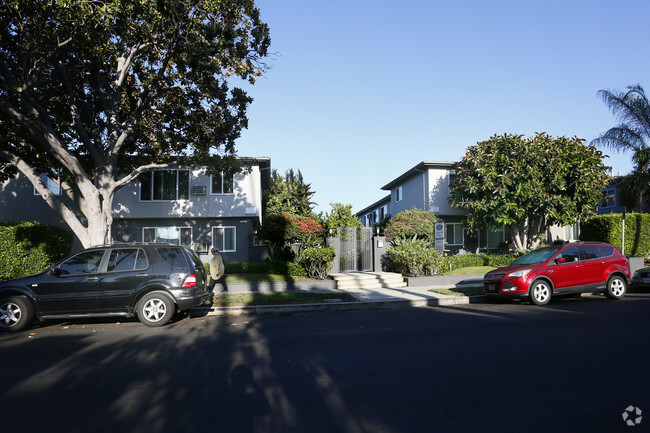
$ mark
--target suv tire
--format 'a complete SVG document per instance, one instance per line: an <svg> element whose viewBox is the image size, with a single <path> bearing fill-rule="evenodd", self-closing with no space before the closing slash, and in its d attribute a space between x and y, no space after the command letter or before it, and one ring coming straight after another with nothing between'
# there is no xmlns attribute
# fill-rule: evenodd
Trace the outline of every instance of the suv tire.
<svg viewBox="0 0 650 433"><path fill-rule="evenodd" d="M549 283L543 280L534 280L529 289L529 297L532 303L536 305L541 306L547 305L550 301L552 295L552 291L551 287Z"/></svg>
<svg viewBox="0 0 650 433"><path fill-rule="evenodd" d="M11 332L15 332L24 329L32 321L34 312L31 304L28 299L23 296L12 296L0 299L0 331Z"/></svg>
<svg viewBox="0 0 650 433"><path fill-rule="evenodd" d="M175 305L168 295L161 292L153 292L146 295L138 302L137 313L140 322L147 326L154 327L162 326L168 323L175 313Z"/></svg>
<svg viewBox="0 0 650 433"><path fill-rule="evenodd" d="M605 296L609 299L617 300L621 299L625 296L627 283L622 277L618 275L614 275L608 279L606 288L605 292Z"/></svg>

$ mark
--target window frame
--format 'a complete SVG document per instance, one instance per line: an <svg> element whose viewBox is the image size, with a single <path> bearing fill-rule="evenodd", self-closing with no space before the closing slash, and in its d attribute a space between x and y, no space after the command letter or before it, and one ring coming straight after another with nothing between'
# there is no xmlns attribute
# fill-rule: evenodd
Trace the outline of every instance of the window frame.
<svg viewBox="0 0 650 433"><path fill-rule="evenodd" d="M445 242L450 246L464 246L464 224L461 222L450 222L445 224ZM449 227L453 228L453 232L454 236L453 237L454 243L449 243ZM460 234L461 242L456 244L456 236L458 230L460 230Z"/></svg>
<svg viewBox="0 0 650 433"><path fill-rule="evenodd" d="M50 177L43 173L42 172L39 176L45 184L48 190L49 190L54 194L58 196L62 196L62 189L60 183L51 179ZM33 195L41 197L41 194L37 191L36 187L33 187Z"/></svg>
<svg viewBox="0 0 650 433"><path fill-rule="evenodd" d="M228 173L222 172L218 174L212 174L210 180L210 195L230 195L234 194L235 186L235 177L234 173ZM215 191L215 176L220 176L221 179L219 183L221 190L219 191ZM226 176L230 176L230 181L229 185L230 187L230 191L224 191L224 187L228 185L225 181Z"/></svg>
<svg viewBox="0 0 650 433"><path fill-rule="evenodd" d="M142 228L142 238L143 242L150 243L168 243L180 246L191 247L193 240L193 228L190 226L147 226ZM168 241L172 238L165 238L169 240L163 241L164 240L158 241L158 230L178 230L178 244ZM153 241L147 239L146 230L155 230L153 238ZM189 230L189 242L183 242L187 235L187 231L185 237L183 234L183 230Z"/></svg>
<svg viewBox="0 0 650 433"><path fill-rule="evenodd" d="M190 180L191 174L189 169L173 168L166 169L157 169L148 171L139 175L139 200L142 202L172 202L184 200L189 200L190 196ZM162 188L162 198L156 198L156 172L164 176L164 172L170 173L175 171L175 198L164 198L165 194L165 190L164 179L162 179L163 183ZM149 190L147 195L143 194L147 186ZM148 196L149 198L144 198Z"/></svg>
<svg viewBox="0 0 650 433"><path fill-rule="evenodd" d="M400 186L395 189L395 201L398 202L402 201L403 199L403 188L404 187Z"/></svg>
<svg viewBox="0 0 650 433"><path fill-rule="evenodd" d="M237 252L237 226L231 226L220 225L216 226L211 226L212 246L218 248L220 252ZM226 249L226 238L225 234L226 230L232 230L232 249ZM217 245L217 237L215 233L216 230L222 230L221 241L221 245Z"/></svg>

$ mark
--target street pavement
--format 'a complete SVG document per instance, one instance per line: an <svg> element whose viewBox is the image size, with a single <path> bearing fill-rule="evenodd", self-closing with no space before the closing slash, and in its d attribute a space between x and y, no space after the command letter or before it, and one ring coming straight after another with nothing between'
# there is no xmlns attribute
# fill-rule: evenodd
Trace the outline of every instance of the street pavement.
<svg viewBox="0 0 650 433"><path fill-rule="evenodd" d="M321 303L305 304L258 306L226 307L215 305L211 307L199 307L194 311L208 315L229 315L252 314L304 312L315 311L337 311L360 310L384 308L399 308L452 305L459 305L485 302L486 298L484 295L471 296L460 296L446 295L430 291L434 289L449 289L465 287L481 287L483 274L475 274L471 275L447 276L439 276L427 278L427 285L417 285L395 288L370 288L356 287L343 290L336 289L335 292L346 293L356 298L357 302L346 302L336 299ZM229 293L268 293L263 289L251 292L233 285L229 285ZM322 289L324 290L311 290L309 292L332 293L332 290Z"/></svg>

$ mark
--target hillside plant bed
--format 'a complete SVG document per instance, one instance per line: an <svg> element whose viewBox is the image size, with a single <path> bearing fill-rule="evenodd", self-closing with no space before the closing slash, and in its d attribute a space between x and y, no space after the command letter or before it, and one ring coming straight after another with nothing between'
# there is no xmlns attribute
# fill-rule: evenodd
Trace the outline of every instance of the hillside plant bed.
<svg viewBox="0 0 650 433"><path fill-rule="evenodd" d="M287 293L259 294L221 294L213 296L213 307L233 307L250 306L273 305L288 305L334 302L356 302L357 299L346 293Z"/></svg>

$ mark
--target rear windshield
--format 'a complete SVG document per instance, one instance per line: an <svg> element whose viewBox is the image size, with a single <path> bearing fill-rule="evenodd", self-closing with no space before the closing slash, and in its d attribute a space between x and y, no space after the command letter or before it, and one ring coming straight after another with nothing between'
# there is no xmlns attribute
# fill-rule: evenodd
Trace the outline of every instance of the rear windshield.
<svg viewBox="0 0 650 433"><path fill-rule="evenodd" d="M547 260L557 253L560 247L552 247L548 248L543 248L532 251L526 254L512 262L511 265L527 265L538 264L543 262Z"/></svg>
<svg viewBox="0 0 650 433"><path fill-rule="evenodd" d="M163 259L170 267L175 268L187 268L187 262L182 250L180 247L156 247L157 251Z"/></svg>

